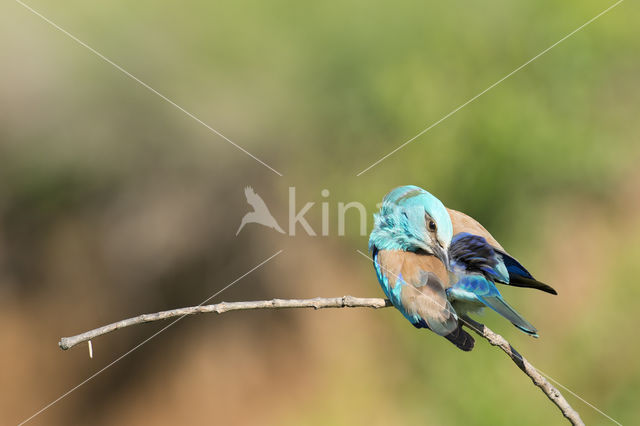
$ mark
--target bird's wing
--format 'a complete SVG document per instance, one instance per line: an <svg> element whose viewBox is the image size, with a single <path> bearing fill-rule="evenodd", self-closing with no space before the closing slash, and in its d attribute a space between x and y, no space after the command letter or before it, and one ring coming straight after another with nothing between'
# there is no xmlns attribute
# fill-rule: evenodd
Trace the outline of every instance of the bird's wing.
<svg viewBox="0 0 640 426"><path fill-rule="evenodd" d="M557 291L550 286L537 280L530 274L528 270L515 259L505 252L497 250L497 253L501 256L509 275L509 285L519 287L533 288L552 294L557 295Z"/></svg>
<svg viewBox="0 0 640 426"><path fill-rule="evenodd" d="M259 195L254 191L252 187L249 186L245 188L245 195L248 203L253 207L255 211L261 211L268 210L267 206Z"/></svg>
<svg viewBox="0 0 640 426"><path fill-rule="evenodd" d="M510 321L511 323L524 332L535 337L538 337L536 328L532 325L511 307L506 303L497 289L494 283L486 279L483 275L477 274L472 274L464 276L449 289L447 291L448 297L453 300L472 301L478 301L495 311Z"/></svg>
<svg viewBox="0 0 640 426"><path fill-rule="evenodd" d="M509 274L502 258L487 241L484 237L464 232L454 235L449 248L449 256L451 269L457 273L479 273L486 277L488 280L509 283Z"/></svg>
<svg viewBox="0 0 640 426"><path fill-rule="evenodd" d="M516 259L509 255L497 241L481 224L471 217L461 212L451 209L447 209L452 220L454 235L465 233L475 235L484 238L489 245L494 249L508 273L508 279L495 279L500 283L512 285L512 286L534 288L552 294L557 294L556 290L546 284L536 280Z"/></svg>
<svg viewBox="0 0 640 426"><path fill-rule="evenodd" d="M461 233L467 233L477 235L482 237L492 246L504 252L504 250L494 237L477 221L471 217L461 212L451 209L447 209L453 225L453 235Z"/></svg>
<svg viewBox="0 0 640 426"><path fill-rule="evenodd" d="M385 293L393 303L413 325L419 328L428 328L440 335L447 336L458 329L457 316L446 296L445 287L448 283L448 273L443 263L435 256L416 254L411 252L382 250L374 254L374 262L378 276Z"/></svg>

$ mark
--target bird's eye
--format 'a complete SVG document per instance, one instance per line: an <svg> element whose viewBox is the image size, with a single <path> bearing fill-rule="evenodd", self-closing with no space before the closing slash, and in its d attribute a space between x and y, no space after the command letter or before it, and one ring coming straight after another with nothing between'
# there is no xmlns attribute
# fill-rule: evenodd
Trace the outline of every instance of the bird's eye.
<svg viewBox="0 0 640 426"><path fill-rule="evenodd" d="M430 231L435 232L437 228L436 224L433 220L429 220L428 225Z"/></svg>

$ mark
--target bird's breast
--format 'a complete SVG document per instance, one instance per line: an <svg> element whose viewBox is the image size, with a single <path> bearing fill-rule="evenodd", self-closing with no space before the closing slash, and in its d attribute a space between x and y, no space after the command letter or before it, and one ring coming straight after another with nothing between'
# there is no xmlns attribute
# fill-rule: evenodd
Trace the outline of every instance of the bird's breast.
<svg viewBox="0 0 640 426"><path fill-rule="evenodd" d="M394 288L400 277L402 277L402 281L409 283L420 283L426 271L435 274L445 288L449 288L449 274L443 262L435 256L428 254L419 254L411 252L399 250L382 250L378 252L378 261L382 272L388 279L390 288Z"/></svg>

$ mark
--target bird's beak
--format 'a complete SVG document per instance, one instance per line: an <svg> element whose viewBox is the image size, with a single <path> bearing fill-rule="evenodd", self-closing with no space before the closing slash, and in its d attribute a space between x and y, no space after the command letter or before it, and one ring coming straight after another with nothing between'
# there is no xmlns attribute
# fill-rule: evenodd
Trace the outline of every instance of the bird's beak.
<svg viewBox="0 0 640 426"><path fill-rule="evenodd" d="M448 254L446 250L441 246L439 242L433 246L434 255L444 263L445 267L449 268L449 263Z"/></svg>

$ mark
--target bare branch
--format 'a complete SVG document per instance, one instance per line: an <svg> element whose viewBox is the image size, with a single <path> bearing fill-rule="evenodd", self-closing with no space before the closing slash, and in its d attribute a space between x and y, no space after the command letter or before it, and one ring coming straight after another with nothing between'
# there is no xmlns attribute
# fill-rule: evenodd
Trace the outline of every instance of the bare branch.
<svg viewBox="0 0 640 426"><path fill-rule="evenodd" d="M358 298L350 296L345 296L334 298L292 299L276 299L260 301L230 302L224 302L216 304L182 308L143 315L123 320L73 336L61 338L59 345L62 349L66 350L78 344L126 327L138 324L204 313L215 313L220 314L231 311L262 309L307 308L321 309L326 308L357 308L361 307L377 309L392 306L389 300L377 298ZM492 345L501 348L513 361L545 394L560 410L564 416L574 425L584 425L579 415L569 404L559 391L553 386L523 357L515 350L505 338L491 330L487 327L467 317L460 318L463 324L485 339Z"/></svg>
<svg viewBox="0 0 640 426"><path fill-rule="evenodd" d="M507 340L484 325L475 321L468 317L464 317L460 319L466 326L487 340L491 345L496 346L503 350L513 361L545 394L561 411L564 416L570 421L572 425L585 425L579 415L569 404L560 392L543 376L521 355L515 350Z"/></svg>
<svg viewBox="0 0 640 426"><path fill-rule="evenodd" d="M334 298L294 299L276 299L261 301L231 302L224 302L216 304L182 308L154 313L141 315L123 320L70 337L61 338L59 345L64 351L78 344L117 330L134 325L177 317L181 317L205 313L214 313L221 314L229 311L263 309L306 308L320 309L325 308L364 307L377 309L392 306L390 301L378 298L357 298L350 296L345 296Z"/></svg>

